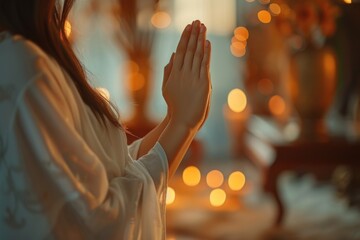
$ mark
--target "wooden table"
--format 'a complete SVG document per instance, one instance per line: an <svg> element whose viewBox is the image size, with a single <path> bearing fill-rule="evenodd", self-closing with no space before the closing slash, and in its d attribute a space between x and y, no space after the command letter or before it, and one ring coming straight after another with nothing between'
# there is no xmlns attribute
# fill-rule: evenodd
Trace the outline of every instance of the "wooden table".
<svg viewBox="0 0 360 240"><path fill-rule="evenodd" d="M277 184L279 176L285 171L304 171L309 172L321 177L329 177L337 166L342 165L349 166L352 168L360 169L360 142L357 138L349 139L346 134L342 136L330 136L329 138L321 140L304 140L290 139L295 137L291 135L287 137L276 122L272 120L255 116L249 120L248 131L245 137L245 153L263 172L263 189L274 196L278 209L275 224L281 224L285 211L284 205L280 196ZM292 131L296 131L295 127Z"/></svg>

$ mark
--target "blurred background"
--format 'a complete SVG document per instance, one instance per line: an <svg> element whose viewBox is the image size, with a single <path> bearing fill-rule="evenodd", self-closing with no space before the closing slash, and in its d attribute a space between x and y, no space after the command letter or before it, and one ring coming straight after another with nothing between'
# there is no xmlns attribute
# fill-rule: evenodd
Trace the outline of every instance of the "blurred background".
<svg viewBox="0 0 360 240"><path fill-rule="evenodd" d="M201 20L208 27L208 38L212 43L211 73L213 88L212 102L208 120L196 137L175 176L170 180L167 195L167 231L169 240L179 239L360 239L360 70L360 2L355 0L133 0L78 0L66 26L67 33L93 84L119 108L121 120L135 136L141 137L162 120L166 113L166 106L161 93L163 70L175 50L182 30L195 19ZM137 138L129 134L129 143Z"/></svg>

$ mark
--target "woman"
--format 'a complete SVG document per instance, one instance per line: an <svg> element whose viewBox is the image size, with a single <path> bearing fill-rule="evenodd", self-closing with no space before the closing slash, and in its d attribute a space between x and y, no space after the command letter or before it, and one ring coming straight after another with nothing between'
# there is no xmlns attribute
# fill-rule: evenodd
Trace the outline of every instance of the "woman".
<svg viewBox="0 0 360 240"><path fill-rule="evenodd" d="M177 48L164 72L163 95L168 106L168 114L156 128L142 139L127 147L125 134L112 105L103 98L88 84L83 70L64 35L64 23L74 1L68 0L0 0L0 193L0 239L165 239L165 197L168 176L174 173L196 133L205 121L209 106L211 87L209 72L210 44L206 39L206 27L197 20L186 27L182 35Z"/></svg>

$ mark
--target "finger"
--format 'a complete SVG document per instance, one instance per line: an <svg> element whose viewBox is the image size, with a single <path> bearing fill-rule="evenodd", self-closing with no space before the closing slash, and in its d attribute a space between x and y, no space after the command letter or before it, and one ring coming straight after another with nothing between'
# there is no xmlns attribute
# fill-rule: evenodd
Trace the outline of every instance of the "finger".
<svg viewBox="0 0 360 240"><path fill-rule="evenodd" d="M173 52L172 54L169 62L164 68L164 74L162 88L163 88L163 90L166 85L168 81L171 71L173 67L174 58L175 54Z"/></svg>
<svg viewBox="0 0 360 240"><path fill-rule="evenodd" d="M165 66L164 71L164 83L167 82L167 81L169 77L173 66L174 56L176 54L172 53L169 63Z"/></svg>
<svg viewBox="0 0 360 240"><path fill-rule="evenodd" d="M200 73L200 77L208 77L209 72L210 68L211 49L211 44L209 40L206 40L205 45L205 49L204 56L202 60Z"/></svg>
<svg viewBox="0 0 360 240"><path fill-rule="evenodd" d="M174 62L174 67L180 70L183 64L186 51L186 50L191 33L192 25L188 24L185 28L179 41L179 43L177 47Z"/></svg>
<svg viewBox="0 0 360 240"><path fill-rule="evenodd" d="M200 73L200 69L201 65L204 55L204 51L206 35L206 28L204 24L201 24L200 28L200 32L198 38L196 50L194 56L192 67L192 71L193 70L197 71L198 76Z"/></svg>
<svg viewBox="0 0 360 240"><path fill-rule="evenodd" d="M184 62L183 66L188 68L191 69L195 52L197 47L197 43L200 27L200 21L196 20L193 25L189 41L187 46L185 55Z"/></svg>

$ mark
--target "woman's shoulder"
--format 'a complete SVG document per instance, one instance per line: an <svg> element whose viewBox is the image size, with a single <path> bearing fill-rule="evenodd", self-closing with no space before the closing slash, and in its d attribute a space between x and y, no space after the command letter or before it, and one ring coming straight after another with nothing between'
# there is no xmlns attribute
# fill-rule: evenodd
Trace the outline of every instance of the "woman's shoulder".
<svg viewBox="0 0 360 240"><path fill-rule="evenodd" d="M4 32L2 38L0 35L0 72L3 83L7 81L16 82L22 82L27 81L41 72L41 67L39 67L39 61L44 62L49 62L50 58L41 48L31 41L26 39L19 35L13 35L7 32Z"/></svg>

